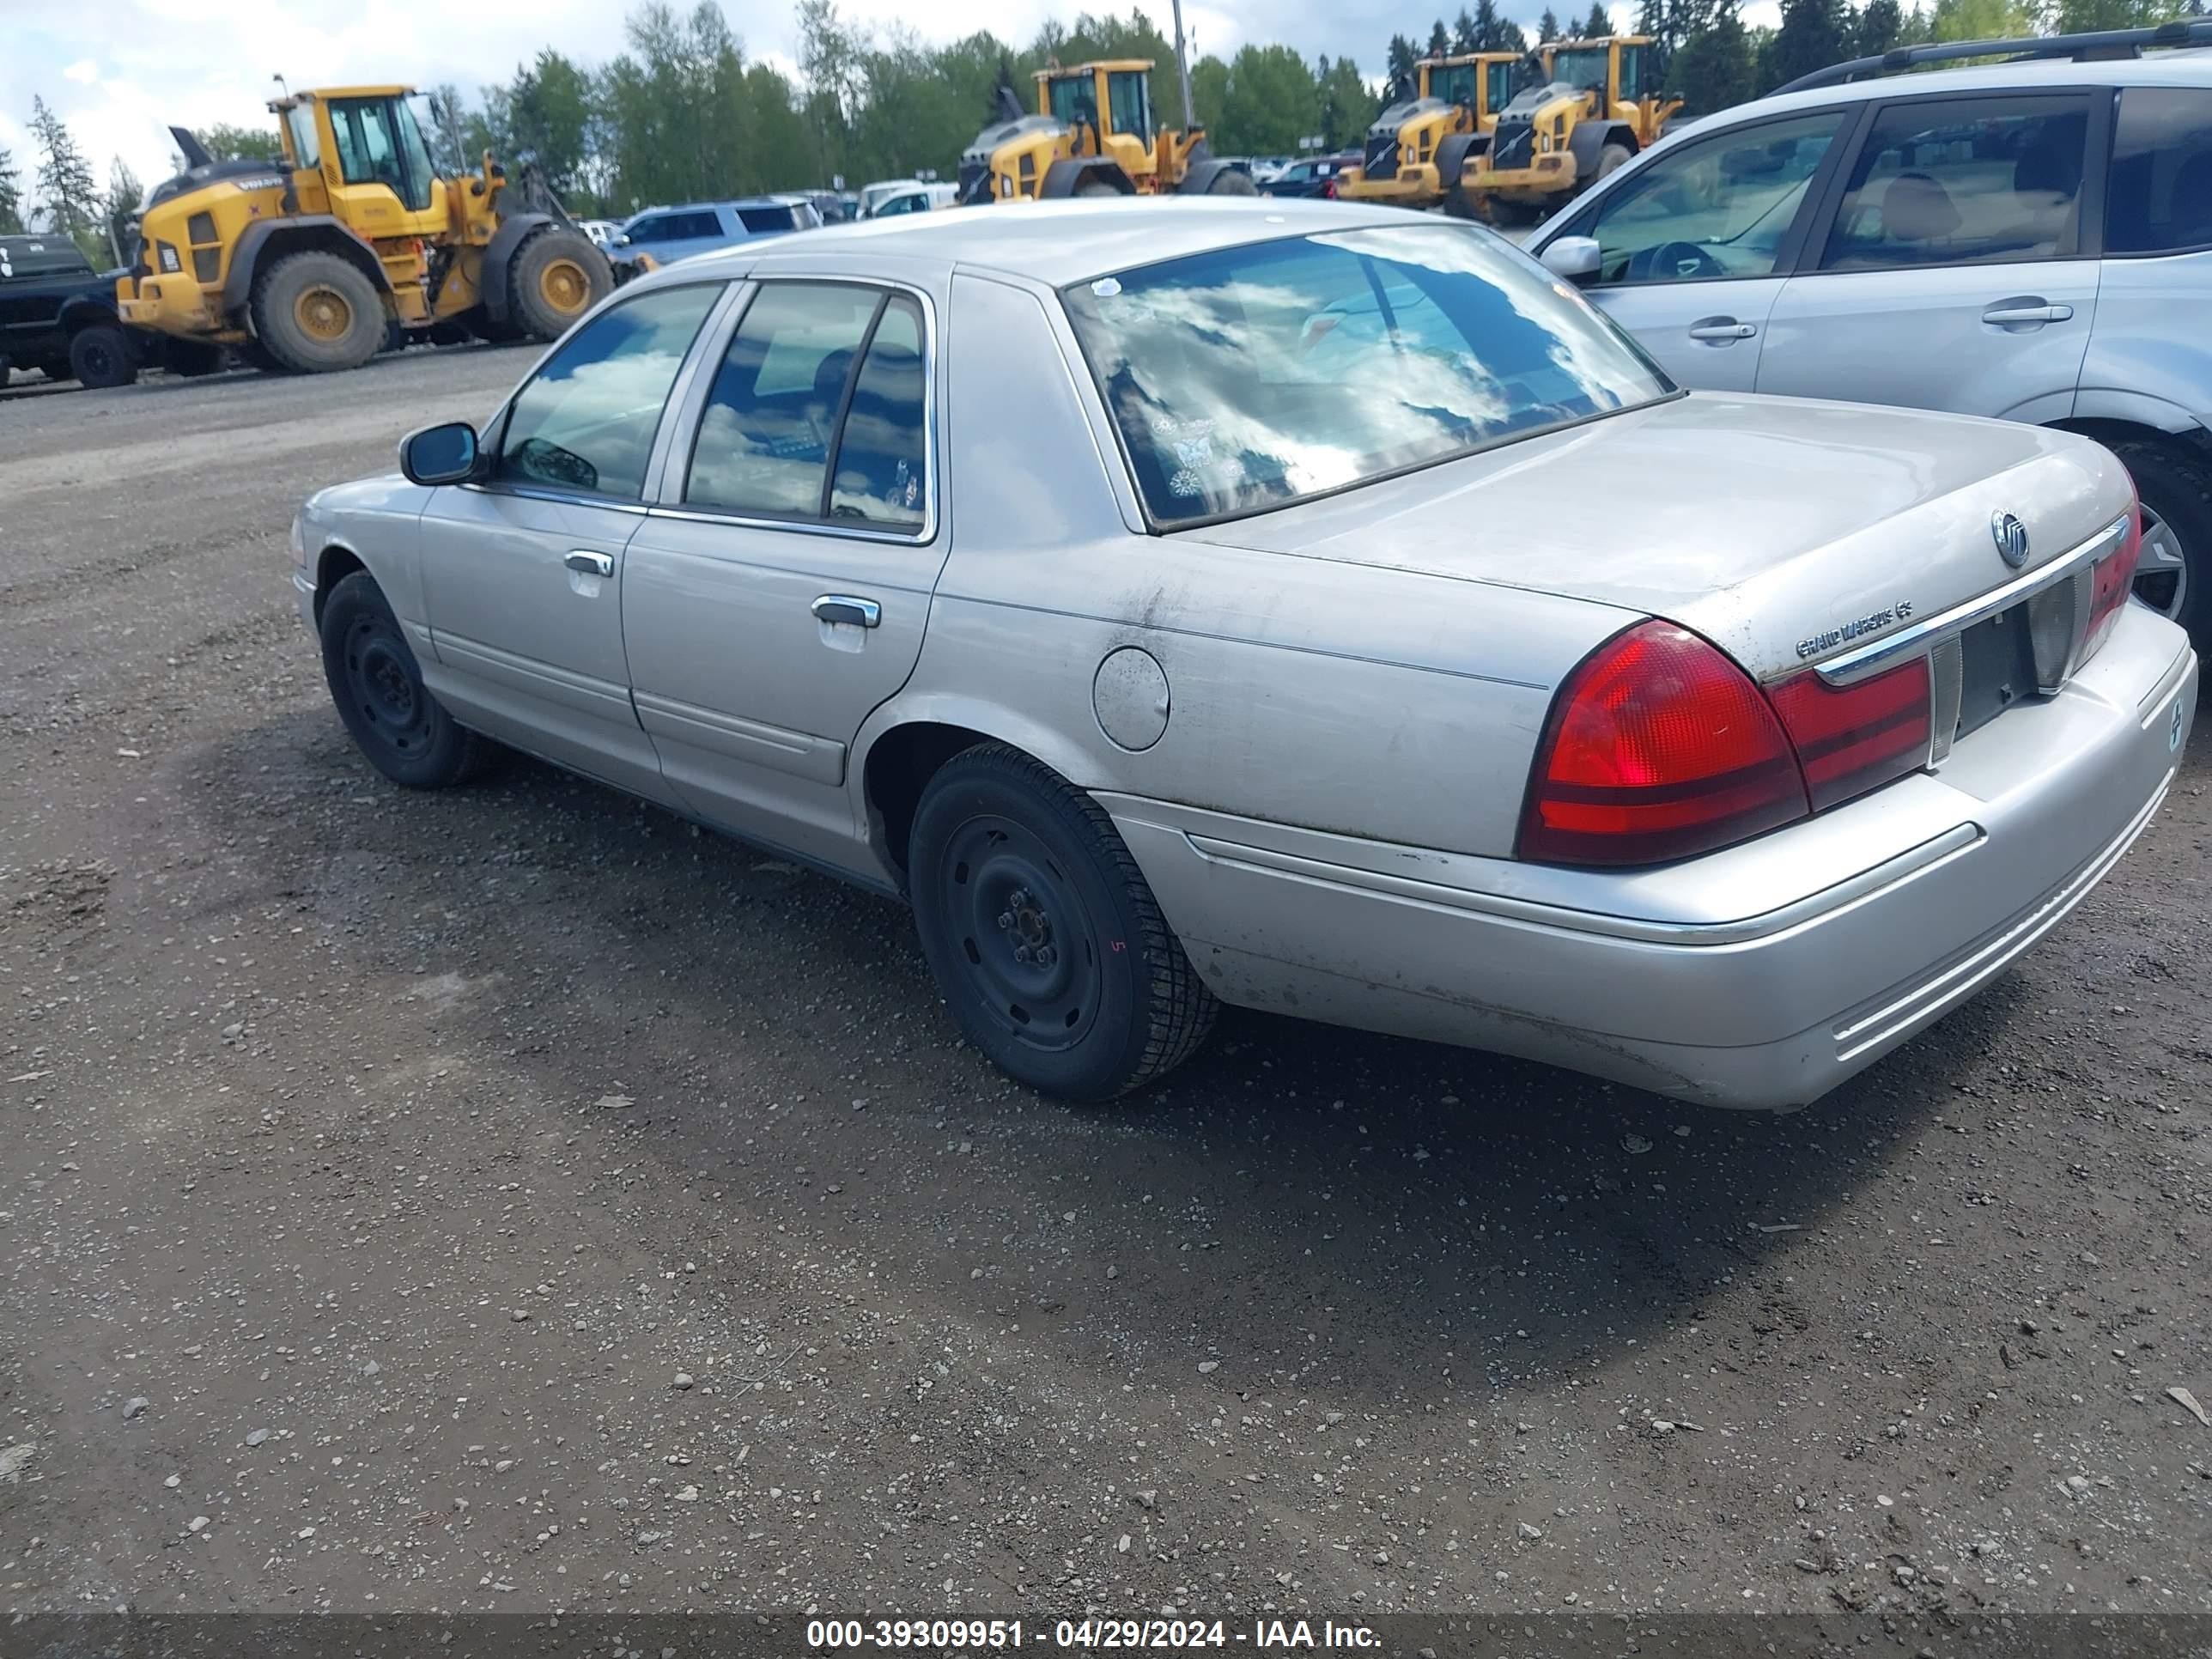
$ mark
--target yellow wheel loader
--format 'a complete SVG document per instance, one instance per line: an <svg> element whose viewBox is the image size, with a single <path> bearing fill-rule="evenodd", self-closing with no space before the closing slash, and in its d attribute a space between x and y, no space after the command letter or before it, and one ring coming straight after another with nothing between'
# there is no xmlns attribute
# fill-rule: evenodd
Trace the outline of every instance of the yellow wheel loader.
<svg viewBox="0 0 2212 1659"><path fill-rule="evenodd" d="M1024 113L1011 88L1000 87L996 117L960 159L957 199L963 205L1070 197L1167 193L1253 196L1257 191L1248 174L1212 157L1201 127L1184 132L1155 125L1150 93L1150 60L1110 60L1036 71L1037 112Z"/></svg>
<svg viewBox="0 0 2212 1659"><path fill-rule="evenodd" d="M1543 74L1514 96L1500 113L1486 154L1474 159L1460 175L1459 188L1444 198L1448 211L1507 223L1541 217L1656 140L1683 102L1650 86L1650 37L1617 36L1546 44L1535 54Z"/></svg>
<svg viewBox="0 0 2212 1659"><path fill-rule="evenodd" d="M1492 52L1423 59L1417 64L1417 95L1385 108L1364 135L1362 164L1340 171L1336 177L1338 198L1424 208L1437 206L1455 185L1468 161L1486 149L1498 115L1510 100L1520 52Z"/></svg>
<svg viewBox="0 0 2212 1659"><path fill-rule="evenodd" d="M171 128L187 167L150 194L139 222L131 266L117 281L117 307L125 324L204 346L228 346L260 367L304 373L350 368L407 337L555 339L615 285L609 261L527 167L515 185L487 152L479 172L439 179L404 87L334 88L289 94L270 104L280 124L282 161L213 161L187 130Z"/></svg>

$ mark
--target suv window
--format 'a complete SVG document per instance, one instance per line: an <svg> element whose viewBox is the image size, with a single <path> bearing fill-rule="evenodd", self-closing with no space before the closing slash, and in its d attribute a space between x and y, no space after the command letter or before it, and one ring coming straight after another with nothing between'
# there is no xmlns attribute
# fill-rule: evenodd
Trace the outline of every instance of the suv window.
<svg viewBox="0 0 2212 1659"><path fill-rule="evenodd" d="M1826 111L1695 139L1658 159L1600 203L1595 223L1580 230L1600 242L1599 284L1666 283L1771 275L1812 179L1842 126L1843 112Z"/></svg>
<svg viewBox="0 0 2212 1659"><path fill-rule="evenodd" d="M603 313L568 337L545 365L516 397L504 429L495 477L511 483L532 483L627 500L640 497L655 432L674 377L721 287L709 283L656 290Z"/></svg>
<svg viewBox="0 0 2212 1659"><path fill-rule="evenodd" d="M2121 95L2107 197L2104 248L2111 255L2168 252L2212 246L2212 90L2195 88L2129 88Z"/></svg>
<svg viewBox="0 0 2212 1659"><path fill-rule="evenodd" d="M1915 102L1892 106L1880 112L1863 141L1820 263L1825 270L1876 270L1971 263L2013 262L2069 256L2075 252L2087 121L2086 106L2078 100L2014 97Z"/></svg>
<svg viewBox="0 0 2212 1659"><path fill-rule="evenodd" d="M736 210L738 220L747 232L757 234L788 232L800 228L799 210L792 206L777 205L767 207L742 208Z"/></svg>
<svg viewBox="0 0 2212 1659"><path fill-rule="evenodd" d="M846 284L776 283L764 284L749 307L724 356L697 431L684 494L688 504L761 517L811 520L836 516L903 525L902 514L921 501L919 438L908 447L902 434L908 421L895 407L911 403L913 428L920 428L919 327L912 302L873 289ZM850 454L841 454L838 431L849 407L860 410ZM856 385L856 368L865 355L875 370L865 406ZM877 332L886 336L881 362L869 350ZM914 354L910 379L897 356L902 346ZM909 480L915 486L913 504L904 500ZM831 457L840 456L832 490Z"/></svg>

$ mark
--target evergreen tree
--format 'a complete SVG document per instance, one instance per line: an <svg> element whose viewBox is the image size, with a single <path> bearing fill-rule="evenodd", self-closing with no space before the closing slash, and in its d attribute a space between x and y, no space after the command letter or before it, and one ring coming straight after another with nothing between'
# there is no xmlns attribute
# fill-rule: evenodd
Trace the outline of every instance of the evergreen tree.
<svg viewBox="0 0 2212 1659"><path fill-rule="evenodd" d="M105 231L110 240L112 255L118 264L122 263L131 240L133 230L146 191L132 170L119 155L112 159L108 182L102 203Z"/></svg>
<svg viewBox="0 0 2212 1659"><path fill-rule="evenodd" d="M1447 56L1450 52L1450 37L1442 20L1438 19L1434 22L1426 49L1426 56L1433 58Z"/></svg>
<svg viewBox="0 0 2212 1659"><path fill-rule="evenodd" d="M1554 41L1562 38L1559 23L1555 12L1547 5L1538 21L1538 44Z"/></svg>
<svg viewBox="0 0 2212 1659"><path fill-rule="evenodd" d="M1782 0L1780 26L1774 37L1767 70L1770 86L1784 84L1847 58L1850 54L1850 21L1840 0Z"/></svg>
<svg viewBox="0 0 2212 1659"><path fill-rule="evenodd" d="M1501 49L1503 21L1494 0L1478 0L1472 19L1472 51L1493 51Z"/></svg>
<svg viewBox="0 0 2212 1659"><path fill-rule="evenodd" d="M1530 43L1522 27L1511 20L1501 17L1499 20L1493 49L1524 54L1528 51Z"/></svg>
<svg viewBox="0 0 2212 1659"><path fill-rule="evenodd" d="M100 240L94 234L100 221L100 202L95 176L65 124L40 98L34 96L31 130L40 155L35 178L39 203L51 228L70 236L89 256L96 251Z"/></svg>
<svg viewBox="0 0 2212 1659"><path fill-rule="evenodd" d="M1580 30L1580 39L1599 39L1609 36L1614 32L1612 18L1602 0L1593 0L1592 7Z"/></svg>
<svg viewBox="0 0 2212 1659"><path fill-rule="evenodd" d="M20 177L10 152L0 146L0 234L21 234L25 228Z"/></svg>
<svg viewBox="0 0 2212 1659"><path fill-rule="evenodd" d="M1708 27L1688 38L1675 58L1671 83L1692 116L1711 114L1747 100L1756 94L1758 69L1753 47L1735 0L1717 0Z"/></svg>
<svg viewBox="0 0 2212 1659"><path fill-rule="evenodd" d="M1480 36L1478 21L1463 7L1455 20L1452 31L1451 50L1454 54L1469 53L1477 50Z"/></svg>
<svg viewBox="0 0 2212 1659"><path fill-rule="evenodd" d="M1899 43L1905 22L1898 0L1869 0L1856 20L1853 46L1859 56L1874 56L1885 52Z"/></svg>
<svg viewBox="0 0 2212 1659"><path fill-rule="evenodd" d="M1410 95L1416 84L1416 66L1419 52L1413 41L1403 34L1395 34L1390 38L1387 56L1387 95L1394 101Z"/></svg>

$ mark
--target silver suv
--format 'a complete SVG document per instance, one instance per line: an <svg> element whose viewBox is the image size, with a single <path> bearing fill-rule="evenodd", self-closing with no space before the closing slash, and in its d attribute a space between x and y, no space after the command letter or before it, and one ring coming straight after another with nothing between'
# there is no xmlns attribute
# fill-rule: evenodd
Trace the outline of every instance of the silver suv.
<svg viewBox="0 0 2212 1659"><path fill-rule="evenodd" d="M2026 57L1998 65L1892 76L1936 60L2011 49L2002 43L1914 49L1838 67L1708 119L1644 153L1529 239L1530 249L1630 330L1677 382L1692 387L1896 404L2029 422L2092 434L2121 455L2137 482L2145 521L2136 595L2212 647L2212 22L2014 43Z"/></svg>

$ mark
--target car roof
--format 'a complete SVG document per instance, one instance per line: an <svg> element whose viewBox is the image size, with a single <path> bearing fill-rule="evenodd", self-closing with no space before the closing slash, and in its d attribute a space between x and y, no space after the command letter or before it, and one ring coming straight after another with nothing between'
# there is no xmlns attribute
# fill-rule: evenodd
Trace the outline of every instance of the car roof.
<svg viewBox="0 0 2212 1659"><path fill-rule="evenodd" d="M1444 226L1456 222L1408 216L1402 208L1289 198L1157 196L981 206L830 226L807 233L804 257L873 252L1030 279L1055 287L1138 265L1285 236L1346 229ZM683 280L699 280L721 262L742 272L763 257L757 250L738 248L680 261Z"/></svg>
<svg viewBox="0 0 2212 1659"><path fill-rule="evenodd" d="M640 209L629 216L634 219L650 214L707 210L720 207L732 208L789 206L801 203L805 198L795 194L765 194L747 197L658 204Z"/></svg>
<svg viewBox="0 0 2212 1659"><path fill-rule="evenodd" d="M1698 118L1696 128L1713 131L1749 118L1794 108L1821 107L1869 99L1930 95L1950 92L1973 93L2139 85L2212 86L2212 49L2185 47L2158 51L2139 58L2080 61L2069 58L2038 58L1967 67L1882 76L1755 100Z"/></svg>

